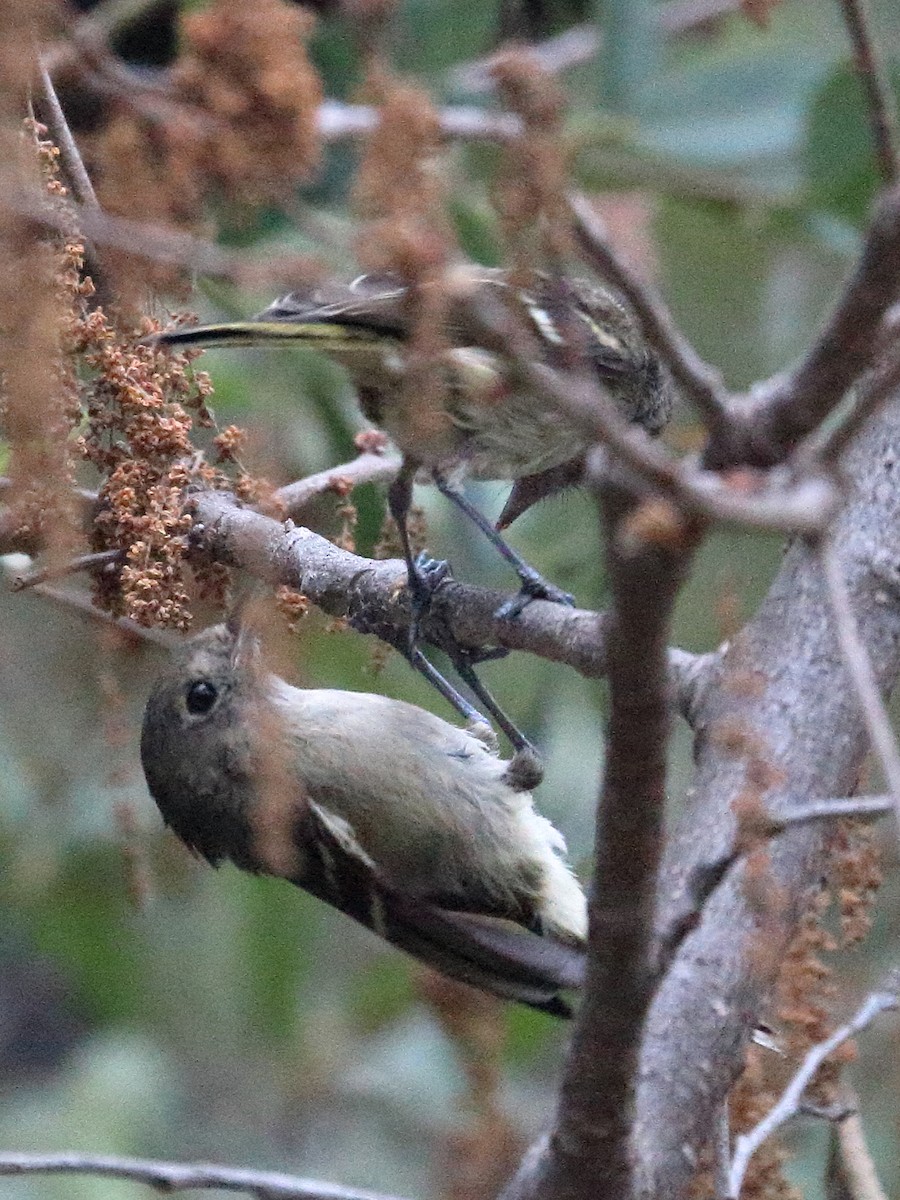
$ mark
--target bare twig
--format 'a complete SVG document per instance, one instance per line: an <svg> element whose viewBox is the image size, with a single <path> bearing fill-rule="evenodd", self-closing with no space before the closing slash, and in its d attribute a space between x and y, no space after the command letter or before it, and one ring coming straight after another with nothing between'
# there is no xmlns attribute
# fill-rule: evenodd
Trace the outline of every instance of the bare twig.
<svg viewBox="0 0 900 1200"><path fill-rule="evenodd" d="M780 487L773 476L759 480L760 491L747 493L738 482L733 487L725 476L678 463L664 447L627 421L607 401L593 379L572 373L564 375L538 362L517 359L517 365L533 387L582 424L586 432L612 451L615 457L694 516L715 522L762 530L814 534L826 528L837 509L839 498L834 482L823 475L811 476L792 484L786 478Z"/></svg>
<svg viewBox="0 0 900 1200"><path fill-rule="evenodd" d="M787 475L781 480L773 474L758 481L760 489L748 494L746 480L733 483L719 474L678 462L661 444L626 419L607 396L592 372L576 369L560 371L539 360L530 335L501 302L492 297L471 293L469 314L487 344L510 361L517 376L539 396L544 396L579 426L587 438L612 450L615 459L696 518L761 529L814 534L826 529L837 508L839 496L833 481L824 475L810 475L794 483Z"/></svg>
<svg viewBox="0 0 900 1200"><path fill-rule="evenodd" d="M44 95L47 123L52 141L59 151L59 164L63 179L68 186L75 202L85 210L98 214L102 211L77 144L69 125L43 58L39 58L39 71ZM79 226L79 232L83 241L85 265L94 285L94 294L91 301L92 305L109 307L113 299L94 241Z"/></svg>
<svg viewBox="0 0 900 1200"><path fill-rule="evenodd" d="M394 453L377 453L366 451L347 463L314 474L280 488L275 494L275 500L284 506L284 510L290 517L295 517L315 498L328 491L344 492L365 483L386 483L393 479L399 470L401 459Z"/></svg>
<svg viewBox="0 0 900 1200"><path fill-rule="evenodd" d="M124 617L116 617L110 613L95 607L88 592L57 588L49 584L44 583L33 586L32 592L61 606L78 612L96 623L114 629L127 636L151 643L169 651L176 649L181 643L181 637L173 632L158 628L148 628Z"/></svg>
<svg viewBox="0 0 900 1200"><path fill-rule="evenodd" d="M855 66L867 98L876 161L882 180L890 185L900 179L900 146L898 136L896 106L892 88L878 44L871 34L872 14L867 0L841 0L841 6L853 45Z"/></svg>
<svg viewBox="0 0 900 1200"><path fill-rule="evenodd" d="M657 945L655 969L660 977L668 968L687 935L698 926L710 898L734 866L757 847L760 839L772 839L796 827L850 817L865 820L873 820L894 811L894 803L889 795L826 799L789 805L775 813L762 811L752 821L752 827L743 828L743 836L719 857L695 865L683 888L681 907L671 915L669 926L660 933Z"/></svg>
<svg viewBox="0 0 900 1200"><path fill-rule="evenodd" d="M0 204L5 210L24 217L38 226L66 234L69 230L69 221L73 219L82 234L94 241L156 262L167 263L197 271L212 277L234 280L240 278L241 268L247 260L244 256L224 250L207 241L169 227L144 224L74 204L69 206L70 219L44 204L33 194L14 190L6 193L0 200Z"/></svg>
<svg viewBox="0 0 900 1200"><path fill-rule="evenodd" d="M92 571L122 559L123 551L115 549L79 555L68 562L35 570L26 575L17 577L13 581L13 590L18 591L25 590L54 579L60 578L83 571Z"/></svg>
<svg viewBox="0 0 900 1200"><path fill-rule="evenodd" d="M621 291L632 307L649 342L658 352L685 394L695 405L711 431L719 432L727 417L728 394L718 371L705 363L678 329L664 301L626 265L610 244L601 220L587 197L574 192L569 199L576 234L581 248L588 262L605 278Z"/></svg>
<svg viewBox="0 0 900 1200"><path fill-rule="evenodd" d="M448 140L506 142L522 137L523 126L519 116L506 112L493 112L473 106L451 105L438 109L438 124L442 136ZM320 105L317 116L318 131L327 143L369 135L377 128L380 120L380 113L378 107L352 104L329 99Z"/></svg>
<svg viewBox="0 0 900 1200"><path fill-rule="evenodd" d="M866 1027L882 1012L897 1010L900 982L895 971L888 978L882 988L869 995L851 1019L827 1039L810 1050L780 1098L767 1115L747 1133L737 1137L729 1175L728 1200L738 1200L745 1173L753 1154L784 1124L799 1113L804 1093L820 1067L832 1053Z"/></svg>
<svg viewBox="0 0 900 1200"><path fill-rule="evenodd" d="M529 47L529 51L544 70L556 74L593 60L599 52L602 35L595 24L578 24L553 37ZM738 8L741 0L671 0L659 6L656 16L662 31L669 35L677 35ZM459 65L452 70L449 81L451 87L463 92L491 92L495 85L492 68L497 56L492 55L485 58Z"/></svg>
<svg viewBox="0 0 900 1200"><path fill-rule="evenodd" d="M900 354L893 354L867 375L858 385L851 410L834 426L827 430L816 430L799 446L791 461L800 474L814 468L817 463L836 464L849 443L862 427L878 410L882 404L890 400L900 387Z"/></svg>
<svg viewBox="0 0 900 1200"><path fill-rule="evenodd" d="M879 345L879 331L885 315L900 293L900 186L895 186L880 197L857 266L813 346L795 369L755 387L743 412L733 411L732 417L740 426L731 430L724 442L709 444L705 464L712 468L749 464L767 467L784 460L795 446L821 424L870 365Z"/></svg>
<svg viewBox="0 0 900 1200"><path fill-rule="evenodd" d="M72 134L51 78L44 61L40 60L39 67L47 110L48 125L52 138L62 157L67 178L76 202L86 208L99 210L99 202L76 142Z"/></svg>
<svg viewBox="0 0 900 1200"><path fill-rule="evenodd" d="M861 707L864 724L882 769L900 826L900 751L877 683L868 652L859 634L850 599L839 561L830 544L824 539L817 548L826 586L828 598L845 664Z"/></svg>
<svg viewBox="0 0 900 1200"><path fill-rule="evenodd" d="M873 795L813 801L787 806L767 818L768 828L773 836L795 826L847 817L871 820L893 812L896 804L890 795Z"/></svg>
<svg viewBox="0 0 900 1200"><path fill-rule="evenodd" d="M211 1164L185 1164L162 1161L76 1153L36 1154L0 1152L0 1176L47 1174L78 1174L130 1180L145 1184L161 1192L216 1189L250 1193L257 1197L278 1197L282 1200L398 1200L384 1194L301 1178L284 1173L225 1167Z"/></svg>
<svg viewBox="0 0 900 1200"><path fill-rule="evenodd" d="M713 1172L713 1183L715 1200L727 1200L732 1147L730 1113L727 1097L721 1107L714 1149L715 1158Z"/></svg>
<svg viewBox="0 0 900 1200"><path fill-rule="evenodd" d="M887 1200L887 1195L879 1180L866 1139L855 1090L842 1082L841 1092L850 1110L847 1116L833 1125L830 1169L839 1176L845 1200ZM827 1194L830 1200L832 1193L830 1189Z"/></svg>

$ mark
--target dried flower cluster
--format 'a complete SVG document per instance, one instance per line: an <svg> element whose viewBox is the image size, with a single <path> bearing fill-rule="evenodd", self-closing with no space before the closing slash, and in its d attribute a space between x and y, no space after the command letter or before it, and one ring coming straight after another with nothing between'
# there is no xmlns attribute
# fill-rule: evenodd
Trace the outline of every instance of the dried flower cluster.
<svg viewBox="0 0 900 1200"><path fill-rule="evenodd" d="M513 51L496 59L492 71L507 107L520 116L524 126L524 136L507 146L501 170L493 192L493 203L500 217L511 255L513 268L526 276L536 261L546 258L555 263L570 250L566 198L568 152L563 128L564 96L557 82L527 52Z"/></svg>
<svg viewBox="0 0 900 1200"><path fill-rule="evenodd" d="M298 184L307 180L318 164L320 147L316 121L322 86L304 48L315 21L309 12L284 0L266 0L243 7L219 0L183 18L183 54L170 72L168 83L149 86L122 67L109 71L103 91L111 114L102 131L89 142L101 201L109 211L194 231L204 226L208 202L225 199L239 208L288 202ZM173 288L177 277L164 264L142 264L142 282Z"/></svg>
<svg viewBox="0 0 900 1200"><path fill-rule="evenodd" d="M191 482L220 487L224 478L196 453L191 441L192 424L213 425L206 403L212 387L206 374L191 370L189 356L161 354L140 341L152 326L127 330L94 305L94 288L84 273L83 247L59 170L57 149L44 137L44 127L29 124L26 131L32 156L40 165L45 203L53 205L58 227L72 230L67 237L37 240L32 230L9 224L0 310L5 337L2 347L4 433L10 447L10 509L23 539L43 547L51 567L60 566L82 547L74 487L81 462L94 466L101 483L90 536L93 551L118 550L119 559L94 576L95 594L100 606L140 622L186 628L191 620L185 574L189 517L185 511L186 491ZM222 458L233 459L241 442L241 432L230 427L218 435L217 448ZM201 587L220 592L225 579L222 568L201 570Z"/></svg>
<svg viewBox="0 0 900 1200"><path fill-rule="evenodd" d="M285 201L299 182L308 178L318 163L320 149L316 114L322 98L320 81L304 50L315 21L308 12L283 0L263 0L250 6L235 5L231 0L215 0L210 6L186 16L182 27L187 49L173 72L175 95L213 118L209 135L189 148L189 155L179 162L175 146L173 166L205 189L219 189L228 197L247 204Z"/></svg>
<svg viewBox="0 0 900 1200"><path fill-rule="evenodd" d="M367 82L368 97L380 105L380 123L371 137L357 175L354 192L357 208L368 221L359 241L359 260L370 270L396 273L409 284L410 335L407 348L405 381L397 400L397 426L408 430L411 445L425 439L433 444L450 425L444 402L445 380L441 360L448 347L445 331L448 296L441 284L453 241L444 211L445 188L441 170L440 122L426 92L387 77L375 65Z"/></svg>
<svg viewBox="0 0 900 1200"><path fill-rule="evenodd" d="M160 624L186 629L190 622L189 597L183 578L190 518L185 511L185 491L193 481L215 486L216 472L192 453L190 407L202 411L212 387L203 373L191 374L186 356L164 355L113 328L99 311L77 322L73 331L73 348L94 373L86 388L87 433L78 441L83 454L97 469L103 480L93 534L93 549L121 549L124 558L119 573L99 575L96 586L98 604L146 625Z"/></svg>
<svg viewBox="0 0 900 1200"><path fill-rule="evenodd" d="M74 363L66 356L64 330L70 313L83 305L93 290L89 280L82 280L83 246L74 230L62 241L37 240L25 221L6 211L0 218L0 241L5 265L0 281L0 348L2 424L9 451L7 472L13 481L8 510L18 537L45 545L52 561L64 560L76 548L80 535L73 500L74 469L71 436L81 417ZM56 215L65 214L66 192L57 175L57 150L45 139L45 128L29 120L6 168L15 168L20 186L24 181Z"/></svg>

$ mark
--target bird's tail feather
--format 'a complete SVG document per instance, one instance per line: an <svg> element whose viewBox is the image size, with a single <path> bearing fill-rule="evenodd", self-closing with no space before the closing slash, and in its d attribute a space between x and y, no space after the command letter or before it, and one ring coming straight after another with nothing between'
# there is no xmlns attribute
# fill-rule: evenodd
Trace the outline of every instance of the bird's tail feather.
<svg viewBox="0 0 900 1200"><path fill-rule="evenodd" d="M334 829L315 804L309 806L307 819L315 829L299 833L305 849L303 874L293 881L401 949L456 980L559 1017L571 1017L571 1009L558 993L582 986L585 960L584 950L529 931L510 920L443 908L403 893L385 880L362 850L358 854L343 832Z"/></svg>

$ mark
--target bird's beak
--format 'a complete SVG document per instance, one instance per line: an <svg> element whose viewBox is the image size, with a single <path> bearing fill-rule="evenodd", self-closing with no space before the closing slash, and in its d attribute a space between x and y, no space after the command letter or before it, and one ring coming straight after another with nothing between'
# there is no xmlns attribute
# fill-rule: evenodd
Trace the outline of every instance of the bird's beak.
<svg viewBox="0 0 900 1200"><path fill-rule="evenodd" d="M233 639L233 643L231 651L231 668L245 670L253 667L258 663L260 654L259 640L252 628L243 620L243 612L246 606L242 603L238 603L231 611L227 617L225 623L226 629Z"/></svg>

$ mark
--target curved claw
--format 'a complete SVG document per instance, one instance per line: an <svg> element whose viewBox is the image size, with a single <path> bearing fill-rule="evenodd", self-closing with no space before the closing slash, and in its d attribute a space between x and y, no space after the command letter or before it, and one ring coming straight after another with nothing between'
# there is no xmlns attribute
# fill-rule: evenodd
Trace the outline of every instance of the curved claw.
<svg viewBox="0 0 900 1200"><path fill-rule="evenodd" d="M545 580L536 571L527 576L523 575L521 588L518 594L500 606L495 615L499 619L513 619L519 616L524 609L532 600L539 599L574 607L576 602L573 596Z"/></svg>
<svg viewBox="0 0 900 1200"><path fill-rule="evenodd" d="M408 583L412 599L408 644L410 653L414 653L418 648L422 619L427 614L433 596L443 582L452 575L448 561L435 559L422 551L417 556L409 572Z"/></svg>

